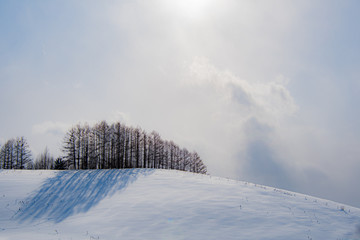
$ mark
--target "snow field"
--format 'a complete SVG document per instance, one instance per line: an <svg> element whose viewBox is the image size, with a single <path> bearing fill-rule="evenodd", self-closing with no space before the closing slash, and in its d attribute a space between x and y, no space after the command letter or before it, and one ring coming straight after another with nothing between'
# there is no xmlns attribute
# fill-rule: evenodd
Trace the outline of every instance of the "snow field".
<svg viewBox="0 0 360 240"><path fill-rule="evenodd" d="M264 186L221 178L191 173L169 170L129 169L124 170L60 171L0 171L0 239L155 239L264 239L359 239L360 210L334 202Z"/></svg>

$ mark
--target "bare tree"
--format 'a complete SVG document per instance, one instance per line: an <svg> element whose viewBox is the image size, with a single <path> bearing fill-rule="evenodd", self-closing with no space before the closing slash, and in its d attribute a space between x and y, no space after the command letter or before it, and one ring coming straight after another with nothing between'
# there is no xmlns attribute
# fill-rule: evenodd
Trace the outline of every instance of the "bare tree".
<svg viewBox="0 0 360 240"><path fill-rule="evenodd" d="M32 161L31 156L31 152L28 144L26 139L23 137L18 137L15 141L15 145L16 163L15 168L20 169L24 169L28 163L29 163Z"/></svg>
<svg viewBox="0 0 360 240"><path fill-rule="evenodd" d="M54 158L49 152L47 147L46 147L43 153L38 156L35 161L34 166L35 169L54 169Z"/></svg>
<svg viewBox="0 0 360 240"><path fill-rule="evenodd" d="M3 169L12 169L15 165L14 161L15 159L15 140L13 139L9 139L11 140L7 140L0 150L0 153L1 165Z"/></svg>
<svg viewBox="0 0 360 240"><path fill-rule="evenodd" d="M64 138L64 142L63 149L62 149L65 154L64 158L67 163L67 165L71 168L75 169L76 167L76 151L77 153L76 144L76 130L73 126L66 134Z"/></svg>
<svg viewBox="0 0 360 240"><path fill-rule="evenodd" d="M97 147L99 154L99 164L98 168L100 169L104 169L108 167L108 159L106 158L107 154L107 150L109 146L109 125L105 122L107 121L103 121L101 122L95 126L95 132L97 139Z"/></svg>

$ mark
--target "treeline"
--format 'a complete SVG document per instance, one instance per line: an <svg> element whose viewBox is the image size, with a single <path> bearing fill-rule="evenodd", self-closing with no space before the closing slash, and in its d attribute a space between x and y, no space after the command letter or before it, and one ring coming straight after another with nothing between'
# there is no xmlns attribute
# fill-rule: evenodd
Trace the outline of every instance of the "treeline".
<svg viewBox="0 0 360 240"><path fill-rule="evenodd" d="M0 148L0 169L98 169L121 168L147 168L172 169L207 174L207 169L197 152L191 152L184 148L181 148L172 141L163 140L158 133L154 131L149 134L140 128L129 127L119 122L109 125L105 120L92 126L85 124L79 124L69 129L64 138L62 151L65 155L55 158L51 155L47 148L35 158L33 158L28 142L24 137L19 137L7 140Z"/></svg>
<svg viewBox="0 0 360 240"><path fill-rule="evenodd" d="M32 162L31 153L29 146L25 138L23 137L19 137L17 138L11 139L5 142L5 144L1 147L0 152L0 158L1 168L4 169L23 169L27 168L30 163Z"/></svg>
<svg viewBox="0 0 360 240"><path fill-rule="evenodd" d="M140 128L129 127L119 122L109 125L105 120L92 126L85 124L79 124L71 128L66 134L63 147L64 159L69 169L98 169L121 168L146 168L169 169L174 169L206 174L207 169L200 157L196 152L189 152L186 148L181 148L172 141L163 140L158 133L154 131L149 134Z"/></svg>
<svg viewBox="0 0 360 240"><path fill-rule="evenodd" d="M25 137L18 137L7 140L3 146L0 146L0 169L62 169L66 169L66 164L61 157L55 159L50 153L46 147L44 152L40 154L34 159L33 158L29 145Z"/></svg>

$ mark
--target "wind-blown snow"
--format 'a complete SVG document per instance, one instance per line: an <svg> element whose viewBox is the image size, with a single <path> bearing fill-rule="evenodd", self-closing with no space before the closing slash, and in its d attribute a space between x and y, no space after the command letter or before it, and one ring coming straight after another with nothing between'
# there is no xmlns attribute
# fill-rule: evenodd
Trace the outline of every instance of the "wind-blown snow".
<svg viewBox="0 0 360 240"><path fill-rule="evenodd" d="M4 170L0 171L0 239L144 239L197 239L356 239L360 239L360 209L292 192L231 180L203 175L169 170L129 169L124 170L60 171L48 171Z"/></svg>

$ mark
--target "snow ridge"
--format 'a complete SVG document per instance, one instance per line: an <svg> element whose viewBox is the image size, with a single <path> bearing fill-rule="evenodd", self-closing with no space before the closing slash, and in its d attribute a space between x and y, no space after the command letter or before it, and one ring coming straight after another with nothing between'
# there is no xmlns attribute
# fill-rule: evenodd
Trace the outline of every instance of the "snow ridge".
<svg viewBox="0 0 360 240"><path fill-rule="evenodd" d="M0 175L0 240L31 239L55 239L135 239L191 239L195 240L224 239L314 239L360 239L360 209L355 208L334 202L305 195L254 184L204 175L171 170L137 169L121 169L119 170L57 171L1 170Z"/></svg>

